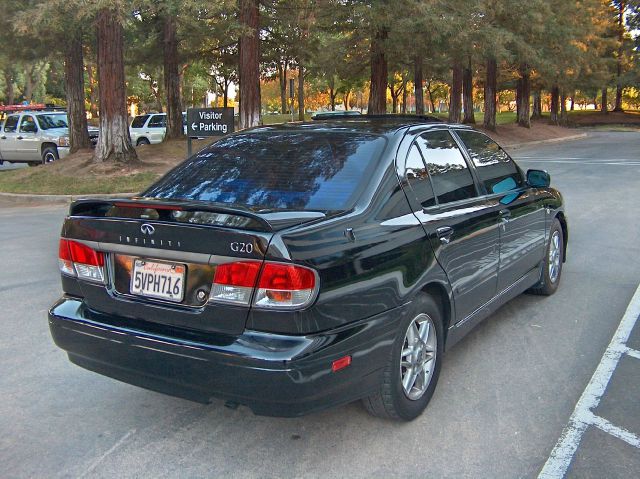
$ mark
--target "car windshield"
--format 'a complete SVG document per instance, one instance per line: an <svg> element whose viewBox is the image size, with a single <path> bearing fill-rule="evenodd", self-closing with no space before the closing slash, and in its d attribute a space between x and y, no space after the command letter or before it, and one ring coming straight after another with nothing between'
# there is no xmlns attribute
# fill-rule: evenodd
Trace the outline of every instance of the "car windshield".
<svg viewBox="0 0 640 479"><path fill-rule="evenodd" d="M55 114L37 115L38 121L42 130L46 130L54 128L67 128L68 124L67 113L61 113L59 114Z"/></svg>
<svg viewBox="0 0 640 479"><path fill-rule="evenodd" d="M145 197L182 199L204 201L249 207L258 210L316 210L325 211L346 210L352 208L371 175L386 144L385 138L371 134L359 134L336 132L293 132L271 131L267 133L250 133L232 136L221 140L200 152L173 170L144 193Z"/></svg>

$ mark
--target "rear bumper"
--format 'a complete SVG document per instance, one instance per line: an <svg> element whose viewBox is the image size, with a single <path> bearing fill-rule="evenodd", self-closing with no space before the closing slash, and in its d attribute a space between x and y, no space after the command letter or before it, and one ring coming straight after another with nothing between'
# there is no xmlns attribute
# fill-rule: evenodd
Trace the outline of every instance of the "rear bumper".
<svg viewBox="0 0 640 479"><path fill-rule="evenodd" d="M203 342L189 341L106 324L112 322L96 322L81 300L63 296L49 311L49 326L55 343L67 352L71 361L79 366L128 383L164 393L206 403L214 397L249 406L256 414L278 416L297 416L356 400L372 393L380 383L382 370L388 358L397 328L406 308L398 308L346 328L310 336L288 336L246 331L243 335L211 337L211 341ZM332 372L330 363L346 355L352 355L352 364L343 370Z"/></svg>

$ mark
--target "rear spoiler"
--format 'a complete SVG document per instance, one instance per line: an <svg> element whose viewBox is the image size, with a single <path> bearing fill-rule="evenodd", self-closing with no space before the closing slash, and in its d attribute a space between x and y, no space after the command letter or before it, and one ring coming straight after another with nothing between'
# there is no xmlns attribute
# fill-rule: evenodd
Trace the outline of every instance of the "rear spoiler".
<svg viewBox="0 0 640 479"><path fill-rule="evenodd" d="M289 226L304 223L326 217L325 213L313 211L286 211L257 213L246 208L196 201L171 200L152 198L133 197L135 198L99 199L81 199L73 202L70 206L69 215L85 217L106 217L165 221L192 224L200 224L231 227L270 232Z"/></svg>

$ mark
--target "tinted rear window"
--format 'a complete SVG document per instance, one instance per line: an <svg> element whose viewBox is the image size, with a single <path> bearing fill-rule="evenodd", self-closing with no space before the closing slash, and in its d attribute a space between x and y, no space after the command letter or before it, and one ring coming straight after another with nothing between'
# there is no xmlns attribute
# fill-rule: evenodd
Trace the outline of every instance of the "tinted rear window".
<svg viewBox="0 0 640 479"><path fill-rule="evenodd" d="M384 138L370 134L303 132L275 132L255 133L228 137L203 150L173 170L143 194L148 197L184 199L247 206L257 209L280 210L343 210L351 208L367 182L385 146Z"/></svg>
<svg viewBox="0 0 640 479"><path fill-rule="evenodd" d="M131 124L131 128L143 128L147 119L149 118L149 115L142 115L140 116L136 116L133 120Z"/></svg>

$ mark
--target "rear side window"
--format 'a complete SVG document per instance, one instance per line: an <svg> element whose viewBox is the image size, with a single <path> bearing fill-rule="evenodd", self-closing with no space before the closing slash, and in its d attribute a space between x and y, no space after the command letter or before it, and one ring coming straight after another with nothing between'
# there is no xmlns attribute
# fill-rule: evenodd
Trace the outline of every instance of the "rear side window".
<svg viewBox="0 0 640 479"><path fill-rule="evenodd" d="M4 127L4 132L15 132L17 128L19 117L18 115L12 115L8 117L7 116Z"/></svg>
<svg viewBox="0 0 640 479"><path fill-rule="evenodd" d="M216 142L179 166L153 185L143 195L147 197L185 199L243 206L258 210L346 210L354 206L359 195L371 179L372 174L386 145L386 140L378 135L331 132L292 132L275 130L271 131L234 135Z"/></svg>
<svg viewBox="0 0 640 479"><path fill-rule="evenodd" d="M424 161L417 145L414 143L410 149L406 159L405 170L405 176L417 200L423 207L427 207L435 205L435 196Z"/></svg>
<svg viewBox="0 0 640 479"><path fill-rule="evenodd" d="M131 124L131 128L143 128L146 122L149 117L149 115L139 115L141 116L136 116L133 120Z"/></svg>
<svg viewBox="0 0 640 479"><path fill-rule="evenodd" d="M440 204L476 197L476 190L473 178L466 162L454 139L448 131L442 130L425 133L416 140L424 155L428 171L432 181L434 192Z"/></svg>
<svg viewBox="0 0 640 479"><path fill-rule="evenodd" d="M37 128L34 117L30 115L24 115L20 123L20 132L33 133L37 132Z"/></svg>
<svg viewBox="0 0 640 479"><path fill-rule="evenodd" d="M149 121L148 127L166 127L166 116L164 115L153 115Z"/></svg>
<svg viewBox="0 0 640 479"><path fill-rule="evenodd" d="M501 193L521 187L523 183L522 177L516 165L506 153L500 148L498 144L485 135L474 131L456 131L464 143L477 170L479 179L485 186L487 193Z"/></svg>

